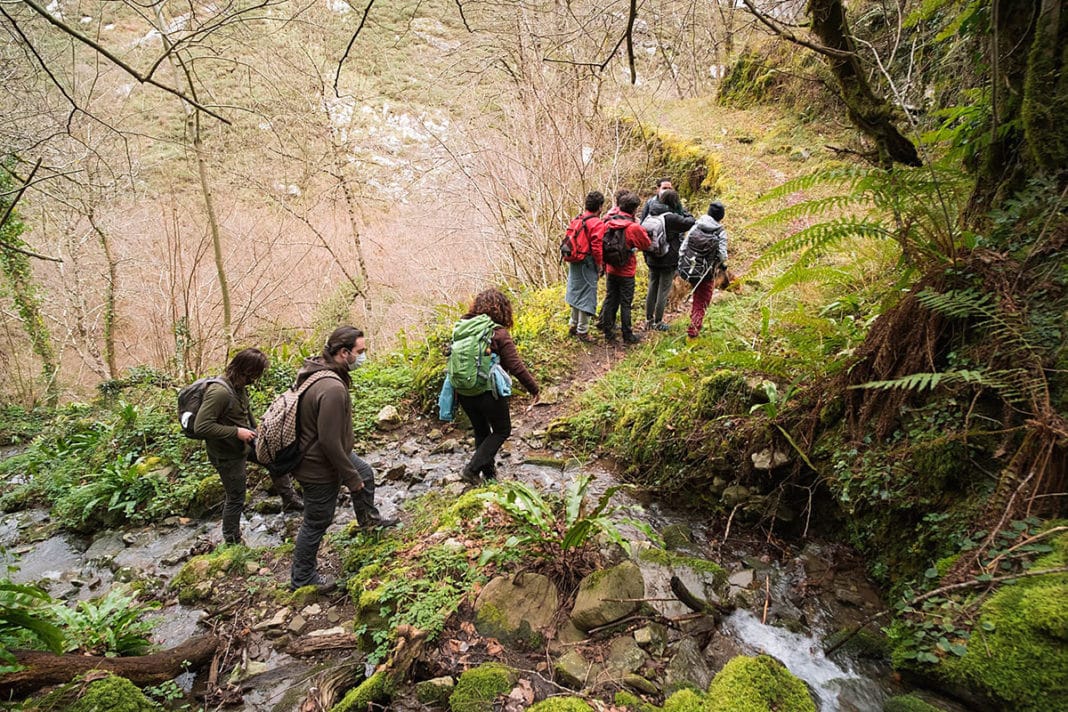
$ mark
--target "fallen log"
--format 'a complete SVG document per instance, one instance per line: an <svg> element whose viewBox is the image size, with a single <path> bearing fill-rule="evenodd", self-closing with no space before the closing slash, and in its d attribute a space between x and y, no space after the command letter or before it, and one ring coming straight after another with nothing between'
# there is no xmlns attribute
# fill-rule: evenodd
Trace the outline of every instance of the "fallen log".
<svg viewBox="0 0 1068 712"><path fill-rule="evenodd" d="M112 658L66 654L61 655L40 651L21 650L12 651L18 663L26 669L0 676L0 694L3 698L24 697L42 688L69 682L76 677L92 670L103 670L128 679L139 686L160 684L184 672L200 668L211 659L218 645L218 638L207 635L189 639L176 647L150 655Z"/></svg>

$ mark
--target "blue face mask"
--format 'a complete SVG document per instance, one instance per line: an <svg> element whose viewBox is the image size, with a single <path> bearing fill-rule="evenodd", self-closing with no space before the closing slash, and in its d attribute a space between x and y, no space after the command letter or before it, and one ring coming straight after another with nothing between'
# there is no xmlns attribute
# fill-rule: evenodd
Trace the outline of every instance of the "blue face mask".
<svg viewBox="0 0 1068 712"><path fill-rule="evenodd" d="M358 368L366 362L367 358L366 352L356 354L354 361L348 362L348 368L350 371Z"/></svg>

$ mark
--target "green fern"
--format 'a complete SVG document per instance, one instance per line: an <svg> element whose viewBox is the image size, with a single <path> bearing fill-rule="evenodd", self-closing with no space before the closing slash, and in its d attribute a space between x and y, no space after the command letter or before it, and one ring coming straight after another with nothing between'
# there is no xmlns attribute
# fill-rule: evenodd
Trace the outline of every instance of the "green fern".
<svg viewBox="0 0 1068 712"><path fill-rule="evenodd" d="M756 224L760 228L826 216L830 219L797 230L771 245L753 265L756 270L765 269L778 260L795 255L794 263L772 288L778 290L818 276L807 271L824 257L858 240L893 240L901 246L902 257L909 265L922 268L927 264L953 260L963 241L954 219L966 197L967 179L961 171L934 166L927 166L918 169L897 167L890 170L859 167L833 168L790 180L761 196L761 200L789 199L797 194L820 188L833 193L804 199L763 217Z"/></svg>

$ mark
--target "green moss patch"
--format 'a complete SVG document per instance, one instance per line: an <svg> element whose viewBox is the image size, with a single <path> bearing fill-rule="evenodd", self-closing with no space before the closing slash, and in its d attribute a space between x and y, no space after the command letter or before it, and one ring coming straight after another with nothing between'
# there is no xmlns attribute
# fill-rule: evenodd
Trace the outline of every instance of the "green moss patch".
<svg viewBox="0 0 1068 712"><path fill-rule="evenodd" d="M130 681L121 677L111 676L90 683L82 696L68 708L68 712L156 712L163 708L150 700Z"/></svg>
<svg viewBox="0 0 1068 712"><path fill-rule="evenodd" d="M816 712L816 707L804 683L792 674L778 661L768 656L749 657L740 656L733 659L715 676L708 690L708 712Z"/></svg>
<svg viewBox="0 0 1068 712"><path fill-rule="evenodd" d="M593 712L594 708L581 698L573 697L557 697L547 699L537 703L529 708L530 712Z"/></svg>
<svg viewBox="0 0 1068 712"><path fill-rule="evenodd" d="M451 712L493 712L494 702L498 697L507 693L512 689L518 678L517 673L509 667L495 663L488 663L464 672L459 679L455 689L448 699Z"/></svg>

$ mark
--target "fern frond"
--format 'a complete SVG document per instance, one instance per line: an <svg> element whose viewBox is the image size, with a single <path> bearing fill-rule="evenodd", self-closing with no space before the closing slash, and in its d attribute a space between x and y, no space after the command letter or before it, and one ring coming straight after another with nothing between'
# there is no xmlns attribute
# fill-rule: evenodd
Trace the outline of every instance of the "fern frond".
<svg viewBox="0 0 1068 712"><path fill-rule="evenodd" d="M765 268L775 260L794 253L800 250L806 250L800 259L807 263L850 238L884 238L888 236L886 229L878 222L862 218L847 217L811 226L786 237L770 246L755 262L751 268L755 271Z"/></svg>
<svg viewBox="0 0 1068 712"><path fill-rule="evenodd" d="M847 275L840 268L824 265L812 265L796 262L774 281L769 291L772 295L802 283L816 282L826 284L833 284L847 281Z"/></svg>
<svg viewBox="0 0 1068 712"><path fill-rule="evenodd" d="M837 211L843 211L861 202L867 202L866 198L851 192L822 198L803 201L769 214L750 224L748 228L755 228L787 223L797 220Z"/></svg>
<svg viewBox="0 0 1068 712"><path fill-rule="evenodd" d="M935 292L929 289L925 289L916 295L917 300L927 308L949 318L959 319L979 315L990 317L994 316L991 292L980 292L974 289L954 290L943 292Z"/></svg>
<svg viewBox="0 0 1068 712"><path fill-rule="evenodd" d="M856 389L897 390L896 389L921 391L926 390L932 390L940 384L957 383L969 383L987 386L992 386L986 372L981 370L958 370L954 371L916 373L890 380L868 382L850 387Z"/></svg>
<svg viewBox="0 0 1068 712"><path fill-rule="evenodd" d="M810 190L818 185L833 184L837 185L845 183L851 186L858 180L873 169L854 166L847 166L834 168L805 175L789 180L763 194L757 198L757 202L764 202L785 197L800 191Z"/></svg>

